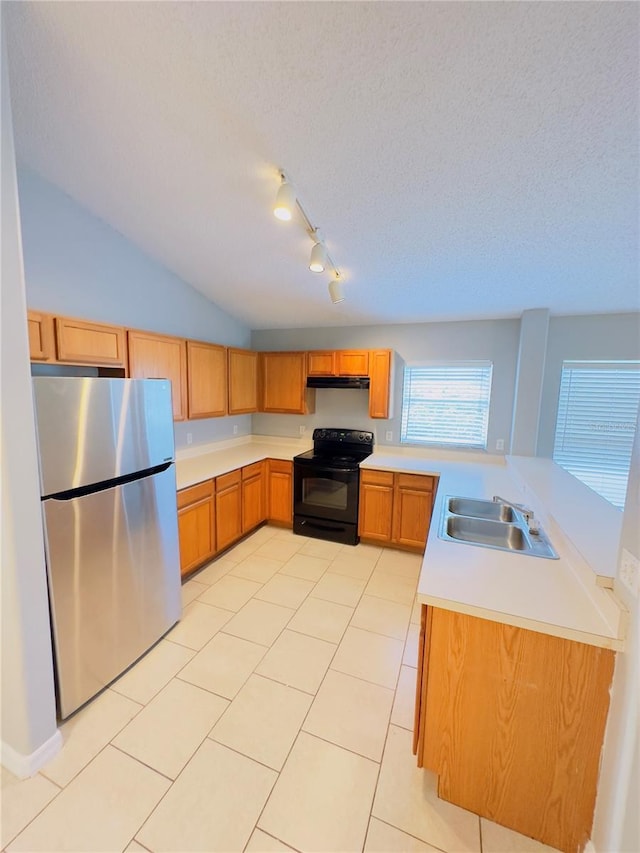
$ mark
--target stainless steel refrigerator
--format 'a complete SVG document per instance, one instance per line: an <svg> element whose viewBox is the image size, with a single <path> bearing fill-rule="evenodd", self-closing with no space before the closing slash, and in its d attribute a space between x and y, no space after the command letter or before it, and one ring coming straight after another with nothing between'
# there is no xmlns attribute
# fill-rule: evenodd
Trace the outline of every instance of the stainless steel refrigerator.
<svg viewBox="0 0 640 853"><path fill-rule="evenodd" d="M173 424L170 381L56 376L32 378L39 450L42 505L45 530L47 572L55 656L59 714L63 720L107 685L155 643L181 616L181 605Z"/></svg>

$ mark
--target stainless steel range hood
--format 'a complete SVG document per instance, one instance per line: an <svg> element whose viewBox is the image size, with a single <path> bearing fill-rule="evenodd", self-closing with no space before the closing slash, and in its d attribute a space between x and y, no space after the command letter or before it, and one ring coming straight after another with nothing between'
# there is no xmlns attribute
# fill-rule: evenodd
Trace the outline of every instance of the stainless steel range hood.
<svg viewBox="0 0 640 853"><path fill-rule="evenodd" d="M354 389L369 389L370 385L370 380L368 376L308 376L306 384L308 388L331 388Z"/></svg>

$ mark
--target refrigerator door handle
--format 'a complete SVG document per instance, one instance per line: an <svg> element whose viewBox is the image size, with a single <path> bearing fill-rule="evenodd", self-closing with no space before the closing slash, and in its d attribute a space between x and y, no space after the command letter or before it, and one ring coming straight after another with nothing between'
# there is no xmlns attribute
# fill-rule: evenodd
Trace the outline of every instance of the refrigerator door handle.
<svg viewBox="0 0 640 853"><path fill-rule="evenodd" d="M71 489L51 495L46 495L41 498L42 501L48 500L67 501L109 489L152 476L165 471L173 464L172 460L144 470L108 480L77 488Z"/></svg>

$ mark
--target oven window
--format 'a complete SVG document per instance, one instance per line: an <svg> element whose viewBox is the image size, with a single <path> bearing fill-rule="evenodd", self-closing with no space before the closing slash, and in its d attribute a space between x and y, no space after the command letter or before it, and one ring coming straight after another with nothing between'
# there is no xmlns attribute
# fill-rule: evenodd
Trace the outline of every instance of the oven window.
<svg viewBox="0 0 640 853"><path fill-rule="evenodd" d="M302 500L305 505L313 505L333 509L346 510L348 499L348 487L346 483L321 477L312 477L306 476L302 483Z"/></svg>

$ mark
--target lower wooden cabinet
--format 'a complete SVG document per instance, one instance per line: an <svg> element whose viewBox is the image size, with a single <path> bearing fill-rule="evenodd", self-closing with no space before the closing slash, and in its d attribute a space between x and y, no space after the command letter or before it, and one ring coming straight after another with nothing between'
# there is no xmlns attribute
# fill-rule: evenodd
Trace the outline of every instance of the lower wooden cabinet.
<svg viewBox="0 0 640 853"><path fill-rule="evenodd" d="M261 461L252 465L246 466L242 470L242 534L247 533L266 520L265 493L265 478L264 473L265 463Z"/></svg>
<svg viewBox="0 0 640 853"><path fill-rule="evenodd" d="M359 534L362 539L385 544L395 545L420 552L424 550L429 529L437 478L429 475L418 475L363 469L360 478Z"/></svg>
<svg viewBox="0 0 640 853"><path fill-rule="evenodd" d="M293 463L286 460L268 459L267 464L268 475L267 480L267 508L268 520L291 527L293 523Z"/></svg>
<svg viewBox="0 0 640 853"><path fill-rule="evenodd" d="M226 474L216 478L216 529L217 551L223 550L242 536L242 489L241 470L237 469Z"/></svg>
<svg viewBox="0 0 640 853"><path fill-rule="evenodd" d="M423 605L419 650L414 739L418 765L437 773L439 797L567 853L581 852L591 834L600 757L604 735L614 663L613 651L479 618Z"/></svg>
<svg viewBox="0 0 640 853"><path fill-rule="evenodd" d="M207 481L179 491L177 497L181 575L186 575L215 554L216 547L215 530L214 480Z"/></svg>

